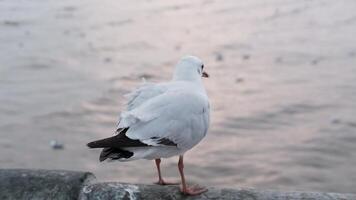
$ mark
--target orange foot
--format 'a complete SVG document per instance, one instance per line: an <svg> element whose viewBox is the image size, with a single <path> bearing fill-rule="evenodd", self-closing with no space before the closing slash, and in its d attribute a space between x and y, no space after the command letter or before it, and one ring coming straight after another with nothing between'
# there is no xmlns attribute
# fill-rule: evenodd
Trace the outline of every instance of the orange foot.
<svg viewBox="0 0 356 200"><path fill-rule="evenodd" d="M196 185L195 186L183 188L181 188L181 192L186 195L199 195L209 190L203 187L200 187Z"/></svg>

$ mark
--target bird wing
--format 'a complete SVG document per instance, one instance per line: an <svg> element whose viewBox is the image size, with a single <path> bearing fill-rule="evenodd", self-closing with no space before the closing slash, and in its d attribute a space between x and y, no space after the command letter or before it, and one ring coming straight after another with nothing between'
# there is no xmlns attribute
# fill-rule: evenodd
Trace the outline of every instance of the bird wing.
<svg viewBox="0 0 356 200"><path fill-rule="evenodd" d="M131 110L122 113L120 122L118 128L130 127L125 135L132 140L138 140L143 143L153 146L159 146L166 145L171 146L173 145L179 148L190 148L200 141L205 135L207 131L209 123L209 106L208 99L205 93L201 92L195 92L188 90L175 90L171 91L167 91L144 102L139 106Z"/></svg>
<svg viewBox="0 0 356 200"><path fill-rule="evenodd" d="M164 84L145 83L130 93L126 95L124 95L128 98L127 105L126 104L127 108L128 111L132 110L136 108L149 99L150 99L165 92L167 89Z"/></svg>

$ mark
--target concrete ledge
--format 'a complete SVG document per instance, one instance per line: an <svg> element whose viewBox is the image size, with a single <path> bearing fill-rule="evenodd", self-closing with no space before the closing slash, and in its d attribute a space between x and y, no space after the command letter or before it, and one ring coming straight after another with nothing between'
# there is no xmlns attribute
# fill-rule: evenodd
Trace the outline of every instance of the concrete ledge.
<svg viewBox="0 0 356 200"><path fill-rule="evenodd" d="M91 173L87 172L62 171L52 170L39 170L17 169L0 169L0 200L9 199L40 199L51 199L66 200L77 199L80 193L83 186L87 183L96 178Z"/></svg>
<svg viewBox="0 0 356 200"><path fill-rule="evenodd" d="M243 189L239 188L233 189L229 189L209 188L209 191L199 196L187 197L183 195L179 192L178 186L165 186L121 183L96 183L94 176L88 172L61 171L53 170L37 170L15 169L0 169L0 199L64 199L95 200L118 199L147 199L151 200L156 199L174 200L183 199L205 200L218 199L256 200L349 200L356 200L356 194L321 193L315 192L290 192L252 189L248 188Z"/></svg>
<svg viewBox="0 0 356 200"><path fill-rule="evenodd" d="M356 195L352 194L325 193L311 192L287 192L264 190L260 190L248 188L244 189L239 188L235 189L227 189L209 188L209 191L199 196L188 197L181 194L178 189L178 186L143 185L139 184L113 183L96 183L84 187L81 195L81 199L86 200L120 199L135 199L176 200L181 199L208 200L216 199L256 200L356 200Z"/></svg>

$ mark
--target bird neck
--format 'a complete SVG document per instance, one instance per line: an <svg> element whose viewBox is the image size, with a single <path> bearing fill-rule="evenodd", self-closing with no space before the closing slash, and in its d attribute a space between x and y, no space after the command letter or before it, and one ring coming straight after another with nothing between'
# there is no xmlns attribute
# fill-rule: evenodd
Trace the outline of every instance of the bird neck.
<svg viewBox="0 0 356 200"><path fill-rule="evenodd" d="M173 81L186 81L201 82L201 77L195 70L192 66L186 66L182 65L184 66L177 66L174 73L173 77Z"/></svg>

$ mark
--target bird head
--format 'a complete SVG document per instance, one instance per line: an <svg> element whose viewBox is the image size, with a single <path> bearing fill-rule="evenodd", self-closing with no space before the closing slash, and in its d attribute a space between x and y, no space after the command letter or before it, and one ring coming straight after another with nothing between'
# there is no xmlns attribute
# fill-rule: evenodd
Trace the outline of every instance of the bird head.
<svg viewBox="0 0 356 200"><path fill-rule="evenodd" d="M173 79L176 80L200 80L202 76L206 78L210 76L204 70L204 65L202 61L198 58L194 56L185 56L180 59L181 60L177 63Z"/></svg>

